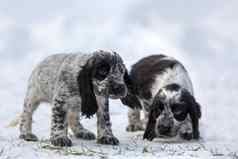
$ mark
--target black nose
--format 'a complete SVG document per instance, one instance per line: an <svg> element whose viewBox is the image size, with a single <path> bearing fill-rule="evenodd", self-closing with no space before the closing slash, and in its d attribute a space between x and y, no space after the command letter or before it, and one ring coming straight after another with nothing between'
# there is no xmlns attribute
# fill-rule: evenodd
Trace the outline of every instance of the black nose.
<svg viewBox="0 0 238 159"><path fill-rule="evenodd" d="M170 131L171 128L169 126L159 125L158 128L160 134L163 135L167 135Z"/></svg>

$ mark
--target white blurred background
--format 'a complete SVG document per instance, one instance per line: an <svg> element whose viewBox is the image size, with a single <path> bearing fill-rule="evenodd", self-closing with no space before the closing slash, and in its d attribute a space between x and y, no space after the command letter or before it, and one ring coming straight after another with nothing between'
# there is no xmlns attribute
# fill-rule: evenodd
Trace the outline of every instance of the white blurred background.
<svg viewBox="0 0 238 159"><path fill-rule="evenodd" d="M0 0L0 67L1 71L0 76L0 108L1 132L4 133L4 127L15 115L21 111L28 78L34 66L48 55L56 53L81 51L88 53L98 49L104 49L113 50L119 53L123 58L128 67L141 58L148 55L161 53L172 56L180 60L188 70L193 81L197 100L201 103L203 113L201 130L204 140L211 141L215 140L222 142L238 142L238 77L236 68L238 67L238 10L237 12L238 2L235 0L202 0L198 1L190 0L176 0L170 1L156 0L122 0L114 1L106 0L94 1L90 0L86 1L80 0L43 0L39 1L27 0ZM119 112L123 110L126 119L126 108L122 106L111 105L112 112Z"/></svg>

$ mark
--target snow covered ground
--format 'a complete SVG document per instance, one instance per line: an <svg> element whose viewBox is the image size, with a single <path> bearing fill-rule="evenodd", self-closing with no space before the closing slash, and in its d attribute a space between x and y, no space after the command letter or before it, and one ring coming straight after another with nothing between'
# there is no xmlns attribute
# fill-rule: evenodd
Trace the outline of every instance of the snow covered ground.
<svg viewBox="0 0 238 159"><path fill-rule="evenodd" d="M233 73L227 75L228 67L221 71L211 70L215 72L209 73L210 69L202 66L188 65L191 68L190 73L194 79L196 95L202 106L203 117L201 123L201 133L202 139L198 141L185 142L178 139L173 139L167 140L157 139L153 142L143 141L142 136L143 132L129 133L124 130L127 125L127 108L118 101L111 101L110 104L113 131L120 141L120 146L105 146L97 144L93 141L86 141L73 138L73 147L69 149L58 149L50 146L48 141L50 130L50 106L44 103L35 114L34 118L33 131L43 140L37 143L25 142L18 139L19 132L17 127L8 127L8 125L17 115L21 110L25 91L27 75L31 68L26 68L28 61L24 64L22 63L13 67L6 67L2 71L5 73L1 75L1 88L0 92L1 96L0 127L0 159L17 158L31 159L34 158L88 158L162 158L172 158L176 159L181 158L185 159L190 158L218 158L225 159L229 158L234 159L238 159L238 132L237 123L238 119L237 110L237 103L238 89L235 79L232 79ZM86 127L96 133L96 118L89 120L84 118L83 122ZM24 73L19 69L25 67L27 71ZM219 78L219 74L224 71L223 75L223 72ZM26 76L20 76L26 73Z"/></svg>
<svg viewBox="0 0 238 159"><path fill-rule="evenodd" d="M227 1L215 1L211 0L189 1L185 0L165 1L123 0L115 2L106 0L92 2L76 0L60 1L56 0L28 1L7 0L9 1L0 1L0 70L0 159L23 159L49 158L53 159L86 158L106 158L111 159L137 158L186 159L191 158L210 159L238 159L238 77L236 69L238 65L238 42L237 1L233 0ZM165 140L158 139L152 142L142 140L143 132L129 133L124 130L127 125L127 108L118 101L111 101L110 105L113 131L120 141L120 146L105 146L96 144L95 141L86 141L73 139L74 146L69 149L57 149L50 146L47 141L50 131L50 109L48 105L42 105L34 116L34 131L43 141L35 143L28 143L18 139L19 132L17 128L7 126L21 111L28 78L33 67L46 56L55 53L76 51L91 52L97 49L111 49L120 53L128 67L142 57L152 54L163 53L179 59L187 68L191 76L195 89L195 96L202 106L201 134L202 140L186 142L175 139ZM90 120L83 120L84 126L96 132L96 118Z"/></svg>

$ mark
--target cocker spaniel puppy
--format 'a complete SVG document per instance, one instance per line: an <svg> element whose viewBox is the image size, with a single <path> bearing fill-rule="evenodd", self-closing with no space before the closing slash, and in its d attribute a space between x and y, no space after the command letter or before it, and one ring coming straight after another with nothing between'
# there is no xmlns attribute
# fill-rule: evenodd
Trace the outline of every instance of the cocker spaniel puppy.
<svg viewBox="0 0 238 159"><path fill-rule="evenodd" d="M112 134L109 112L109 98L116 99L123 97L127 94L127 88L124 82L124 76L126 69L120 56L116 52L97 51L92 54L58 54L48 57L35 68L29 80L29 83L24 103L24 107L20 124L20 138L21 138L27 141L37 141L37 137L32 132L32 117L33 113L42 102L46 102L51 104L52 108L51 135L50 140L53 145L58 146L71 146L72 144L71 140L67 137L68 126L70 127L76 137L90 140L95 139L95 135L91 132L83 127L79 120L80 111L84 115L89 118L96 113L97 115L97 129L98 135L97 139L98 143L103 144L117 145L119 142L117 138Z"/></svg>
<svg viewBox="0 0 238 159"><path fill-rule="evenodd" d="M200 105L195 101L192 83L186 70L181 63L173 58L163 55L154 55L141 59L140 61L133 65L131 72L125 76L128 85L128 93L126 97L122 99L123 104L127 105L131 108L128 114L129 120L129 124L127 128L128 131L134 131L143 130L143 123L140 119L140 109L135 108L143 108L146 120L146 129L144 135L144 139L152 140L156 137L172 137L178 135L184 139L188 140L193 139L199 139L199 119L201 115Z"/></svg>

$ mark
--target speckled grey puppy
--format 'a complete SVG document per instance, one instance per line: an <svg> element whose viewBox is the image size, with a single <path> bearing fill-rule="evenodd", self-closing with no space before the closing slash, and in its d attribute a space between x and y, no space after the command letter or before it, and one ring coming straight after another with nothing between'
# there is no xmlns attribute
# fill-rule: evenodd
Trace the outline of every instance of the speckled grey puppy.
<svg viewBox="0 0 238 159"><path fill-rule="evenodd" d="M119 144L118 139L112 134L108 102L109 98L117 99L125 96L127 92L127 89L124 82L125 67L121 58L116 52L97 51L92 54L83 54L79 53L73 54L58 54L50 56L40 63L34 70L29 80L27 92L24 103L24 107L20 124L20 138L29 141L38 141L37 137L32 132L32 117L33 113L42 102L50 103L52 106L51 137L50 139L52 144L56 146L71 146L72 144L71 140L67 137L68 125L71 129L76 137L90 140L91 139L95 139L95 135L91 132L83 127L81 123L79 122L80 112L87 117L90 117L96 113L97 113L98 125L98 143L115 145Z"/></svg>

